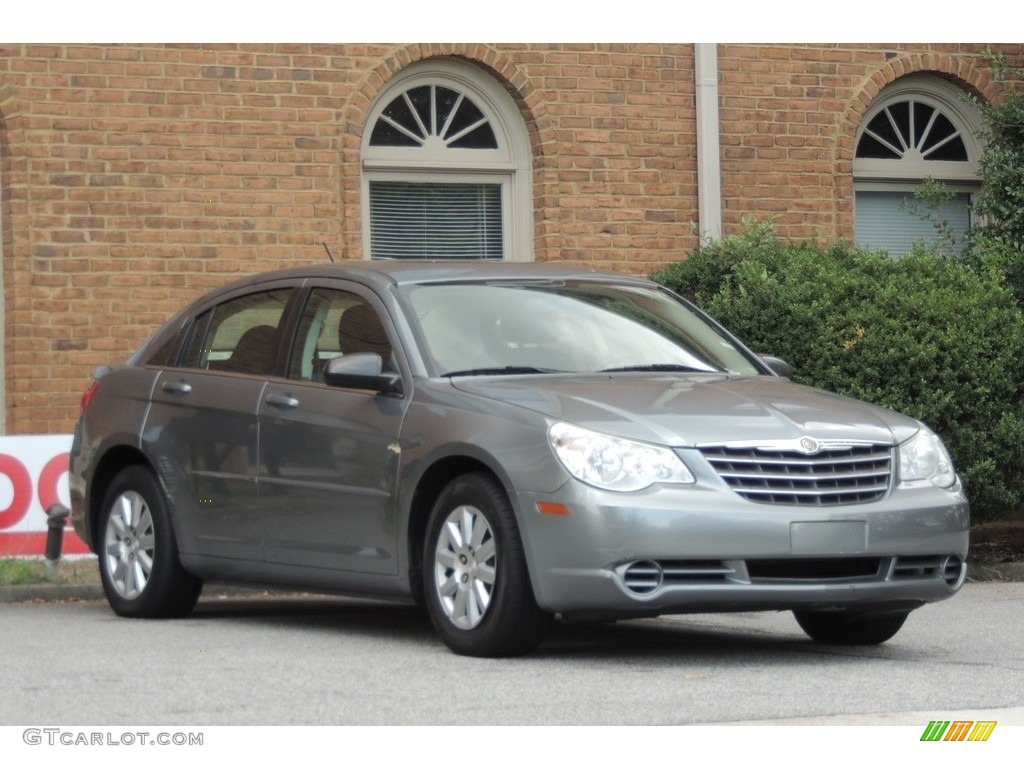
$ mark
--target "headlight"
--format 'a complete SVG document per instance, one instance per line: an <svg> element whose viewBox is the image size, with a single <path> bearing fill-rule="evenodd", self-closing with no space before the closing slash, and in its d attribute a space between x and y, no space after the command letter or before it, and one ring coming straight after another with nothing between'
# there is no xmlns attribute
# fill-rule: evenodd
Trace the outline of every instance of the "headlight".
<svg viewBox="0 0 1024 768"><path fill-rule="evenodd" d="M949 455L939 438L927 428L923 428L916 436L899 446L900 478L904 481L929 480L935 486L944 488L952 486L956 480L956 475Z"/></svg>
<svg viewBox="0 0 1024 768"><path fill-rule="evenodd" d="M604 489L624 492L641 490L655 483L694 483L695 479L681 460L673 451L665 447L636 442L595 432L564 423L556 423L549 430L549 441L559 461L571 475L585 483Z"/></svg>

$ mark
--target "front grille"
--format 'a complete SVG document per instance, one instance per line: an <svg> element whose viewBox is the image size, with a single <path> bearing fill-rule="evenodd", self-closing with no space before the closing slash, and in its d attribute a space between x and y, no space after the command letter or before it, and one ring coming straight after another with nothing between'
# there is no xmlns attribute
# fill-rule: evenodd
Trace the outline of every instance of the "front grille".
<svg viewBox="0 0 1024 768"><path fill-rule="evenodd" d="M753 560L746 561L748 576L753 583L759 580L800 580L821 581L851 579L874 577L879 574L881 559L877 557L848 557L843 558L799 559L798 558Z"/></svg>
<svg viewBox="0 0 1024 768"><path fill-rule="evenodd" d="M938 555L932 556L904 556L896 558L893 569L892 577L897 580L935 577L941 572L945 558Z"/></svg>
<svg viewBox="0 0 1024 768"><path fill-rule="evenodd" d="M892 575L893 580L902 580L941 577L949 586L954 587L959 583L962 576L963 562L957 555L934 555L932 556L902 556L895 559Z"/></svg>
<svg viewBox="0 0 1024 768"><path fill-rule="evenodd" d="M835 506L870 502L882 498L888 490L891 476L892 452L890 446L869 444L823 446L817 453L808 455L799 451L776 447L706 446L701 448L702 454L724 481L738 494L748 500L762 503L819 506Z"/></svg>
<svg viewBox="0 0 1024 768"><path fill-rule="evenodd" d="M654 595L664 589L741 588L752 585L798 588L820 585L942 580L951 589L956 590L962 583L966 569L961 557L954 555L944 555L875 557L871 556L762 558L740 559L688 559L636 560L618 564L614 569L624 587L635 596Z"/></svg>

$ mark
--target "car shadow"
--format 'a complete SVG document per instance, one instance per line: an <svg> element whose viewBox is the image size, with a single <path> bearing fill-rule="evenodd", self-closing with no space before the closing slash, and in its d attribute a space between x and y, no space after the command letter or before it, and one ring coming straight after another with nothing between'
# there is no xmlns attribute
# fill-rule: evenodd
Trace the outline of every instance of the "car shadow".
<svg viewBox="0 0 1024 768"><path fill-rule="evenodd" d="M348 634L405 640L432 641L435 636L426 613L414 605L377 600L314 594L289 594L268 592L242 596L203 596L190 615L190 619L200 620L223 619L233 621L250 621L311 631L319 630Z"/></svg>
<svg viewBox="0 0 1024 768"><path fill-rule="evenodd" d="M638 662L676 664L683 662L743 661L747 662L804 663L810 658L830 657L856 659L919 659L921 650L900 645L898 639L882 646L844 647L823 645L812 642L793 623L793 631L759 621L757 614L744 614L744 621L730 620L728 614L702 614L689 621L684 617L641 619L602 623L554 622L546 640L526 658L539 662L575 660L628 665ZM202 598L189 619L201 621L212 620L249 621L272 626L371 638L384 643L411 644L436 650L438 654L450 654L436 634L425 611L417 606L369 599L315 595L288 595L269 593L244 597L216 596ZM721 624L712 617L723 616Z"/></svg>

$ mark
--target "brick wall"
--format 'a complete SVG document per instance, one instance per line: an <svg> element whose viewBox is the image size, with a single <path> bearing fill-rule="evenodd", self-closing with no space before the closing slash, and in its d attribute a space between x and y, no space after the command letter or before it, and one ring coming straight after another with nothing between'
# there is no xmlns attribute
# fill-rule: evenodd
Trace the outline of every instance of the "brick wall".
<svg viewBox="0 0 1024 768"><path fill-rule="evenodd" d="M183 303L234 276L325 259L322 241L340 258L361 258L359 148L366 116L390 77L409 63L433 56L456 56L479 64L505 85L522 112L533 145L535 257L597 264L642 274L682 256L698 242L691 225L697 218L693 45L273 45L0 45L0 196L4 278L7 432L68 432L92 367L122 359ZM852 140L858 117L887 78L931 68L954 76L986 96L994 92L980 61L980 45L876 49L847 46L727 46L719 47L725 233L735 232L743 215L777 215L782 235L831 238L852 236Z"/></svg>
<svg viewBox="0 0 1024 768"><path fill-rule="evenodd" d="M793 239L852 240L854 235L852 170L855 136L863 115L882 88L903 75L928 72L951 80L962 89L988 100L999 98L1000 90L993 82L983 52L989 44L973 44L861 46L843 45L719 45L721 143L724 233L738 232L743 217L776 218L779 232ZM1020 67L1023 46L998 46Z"/></svg>

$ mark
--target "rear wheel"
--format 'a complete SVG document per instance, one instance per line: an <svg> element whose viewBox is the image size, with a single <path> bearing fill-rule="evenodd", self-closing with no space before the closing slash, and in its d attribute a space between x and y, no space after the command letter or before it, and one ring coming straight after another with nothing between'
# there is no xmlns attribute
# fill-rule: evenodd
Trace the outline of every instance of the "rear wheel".
<svg viewBox="0 0 1024 768"><path fill-rule="evenodd" d="M892 638L901 628L909 615L909 611L890 613L852 613L795 611L794 616L799 625L809 637L817 642L825 644L854 646L859 645L875 645L883 643Z"/></svg>
<svg viewBox="0 0 1024 768"><path fill-rule="evenodd" d="M99 533L99 562L104 591L113 610L123 616L142 618L176 617L189 613L196 604L203 582L184 571L180 564L165 496L152 472L141 466L132 466L121 471L114 479L107 491L102 508Z"/></svg>
<svg viewBox="0 0 1024 768"><path fill-rule="evenodd" d="M528 577L522 543L510 504L501 485L491 475L476 473L457 478L443 490L433 508L427 530L424 553L425 599L432 623L450 649L462 655L491 657L519 655L532 650L543 640L552 618L537 606Z"/></svg>

